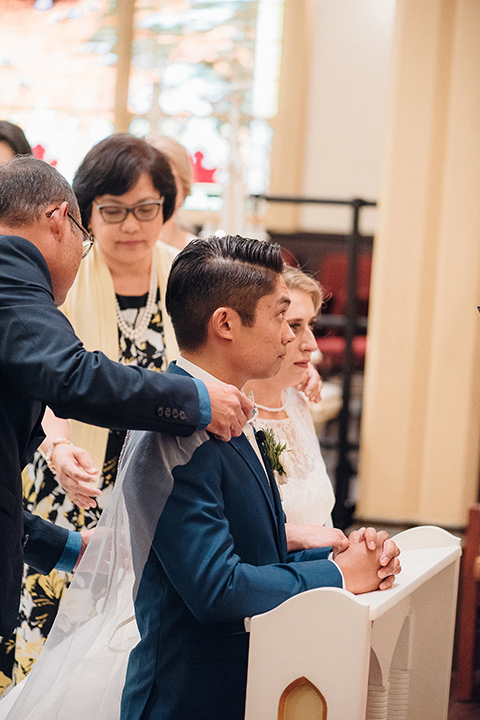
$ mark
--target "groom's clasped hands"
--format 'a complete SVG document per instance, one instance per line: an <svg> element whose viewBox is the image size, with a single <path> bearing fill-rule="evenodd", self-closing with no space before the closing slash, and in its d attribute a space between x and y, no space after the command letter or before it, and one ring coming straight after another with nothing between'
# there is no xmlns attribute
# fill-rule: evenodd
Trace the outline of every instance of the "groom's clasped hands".
<svg viewBox="0 0 480 720"><path fill-rule="evenodd" d="M401 572L401 566L399 558L400 550L394 541L390 539L387 532L363 527L350 533L348 539L340 529L316 525L286 523L285 527L289 551L297 551L319 547L332 547L334 560L342 571L346 589L356 594L378 589L383 590L391 589L395 581L395 576Z"/></svg>
<svg viewBox="0 0 480 720"><path fill-rule="evenodd" d="M333 546L333 558L342 571L345 582L345 589L356 594L378 590L386 590L391 588L395 581L395 577L401 570L401 565L399 560L400 550L396 544L385 531L377 531L373 528L362 528L352 532L347 539L348 546Z"/></svg>

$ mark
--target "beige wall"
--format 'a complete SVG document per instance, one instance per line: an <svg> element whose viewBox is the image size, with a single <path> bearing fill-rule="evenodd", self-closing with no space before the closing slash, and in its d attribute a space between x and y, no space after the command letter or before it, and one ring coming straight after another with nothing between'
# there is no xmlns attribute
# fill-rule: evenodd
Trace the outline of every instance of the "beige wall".
<svg viewBox="0 0 480 720"><path fill-rule="evenodd" d="M468 505L475 500L478 484L480 399L480 375L478 367L480 344L480 320L476 308L480 301L480 4L475 0L398 0L395 30L391 112L389 118L379 225L375 245L361 449L359 515L368 518L461 525L466 521Z"/></svg>
<svg viewBox="0 0 480 720"><path fill-rule="evenodd" d="M377 199L380 185L380 173L388 98L390 62L395 0L286 0L279 111L279 117L275 120L270 189L272 193L328 197ZM343 209L282 206L276 205L269 216L268 226L280 230L313 230L346 232L350 222L350 211ZM362 214L365 232L373 232L376 220L376 211L368 210Z"/></svg>
<svg viewBox="0 0 480 720"><path fill-rule="evenodd" d="M365 220L364 231L376 231L360 460L358 517L396 522L429 522L453 526L465 524L469 504L476 499L479 471L480 379L479 369L480 319L476 307L480 303L480 2L475 0L326 0L287 0L280 114L276 125L271 192L346 197L360 196L379 200L379 211ZM349 220L338 211L293 210L274 206L273 228L345 231Z"/></svg>

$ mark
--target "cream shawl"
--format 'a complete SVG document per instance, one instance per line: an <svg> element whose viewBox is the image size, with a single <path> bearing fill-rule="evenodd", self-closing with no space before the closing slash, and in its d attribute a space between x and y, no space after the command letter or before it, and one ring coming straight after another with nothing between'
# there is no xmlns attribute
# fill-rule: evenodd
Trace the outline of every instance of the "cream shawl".
<svg viewBox="0 0 480 720"><path fill-rule="evenodd" d="M88 256L82 261L79 272L63 306L60 308L72 324L76 333L88 351L99 350L113 360L118 361L119 350L115 306L115 293L110 273L100 254L99 248L95 244ZM170 319L165 309L165 295L168 276L173 259L178 251L174 248L158 240L154 248L153 257L157 266L162 310L167 364L178 356L178 348ZM86 449L91 456L100 476L103 465L109 429L92 426L71 419L71 439L74 445Z"/></svg>

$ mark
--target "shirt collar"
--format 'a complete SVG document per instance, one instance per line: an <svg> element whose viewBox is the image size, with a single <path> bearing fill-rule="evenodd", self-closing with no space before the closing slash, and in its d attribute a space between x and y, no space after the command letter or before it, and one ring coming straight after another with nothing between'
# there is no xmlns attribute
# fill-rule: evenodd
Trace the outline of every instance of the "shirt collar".
<svg viewBox="0 0 480 720"><path fill-rule="evenodd" d="M191 375L191 376L204 382L215 381L220 383L219 379L209 373L202 368L188 360L180 354L177 359L176 362L177 367L181 368ZM258 445L255 439L254 427L251 421L248 421L244 427L244 432L254 447L257 454L263 463L258 447Z"/></svg>
<svg viewBox="0 0 480 720"><path fill-rule="evenodd" d="M185 358L180 354L177 359L176 362L177 367L181 368L191 375L191 376L204 382L215 381L220 383L220 380L203 369ZM263 465L263 461L255 437L254 427L252 421L248 421L244 427L244 433L252 444Z"/></svg>
<svg viewBox="0 0 480 720"><path fill-rule="evenodd" d="M176 365L191 375L191 376L204 382L219 381L219 379L215 377L197 365L193 363L185 358L180 354L176 361Z"/></svg>

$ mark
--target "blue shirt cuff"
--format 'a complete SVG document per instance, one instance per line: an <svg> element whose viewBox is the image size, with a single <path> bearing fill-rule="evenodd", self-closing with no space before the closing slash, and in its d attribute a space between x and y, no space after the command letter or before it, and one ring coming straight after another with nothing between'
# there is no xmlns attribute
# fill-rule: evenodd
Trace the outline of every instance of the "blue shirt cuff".
<svg viewBox="0 0 480 720"><path fill-rule="evenodd" d="M70 572L72 571L78 559L81 547L81 534L78 532L70 531L62 554L58 562L55 567L56 570Z"/></svg>
<svg viewBox="0 0 480 720"><path fill-rule="evenodd" d="M193 378L193 380L196 384L199 398L200 416L200 420L196 430L201 430L211 423L211 405L209 395L205 385L200 379Z"/></svg>

